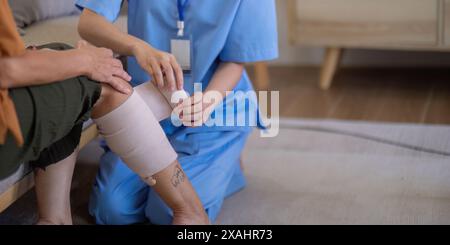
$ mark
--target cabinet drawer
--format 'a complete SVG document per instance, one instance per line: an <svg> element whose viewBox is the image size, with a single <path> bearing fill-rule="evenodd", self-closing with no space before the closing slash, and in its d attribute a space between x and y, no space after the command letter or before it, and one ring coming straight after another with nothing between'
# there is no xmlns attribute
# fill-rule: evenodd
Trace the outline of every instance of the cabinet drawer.
<svg viewBox="0 0 450 245"><path fill-rule="evenodd" d="M438 0L290 0L289 8L291 40L295 43L318 45L365 46L436 46L438 42Z"/></svg>
<svg viewBox="0 0 450 245"><path fill-rule="evenodd" d="M447 48L448 47L450 46L450 0L445 0L444 3L444 8L443 12L444 20L443 24L444 32L444 44Z"/></svg>

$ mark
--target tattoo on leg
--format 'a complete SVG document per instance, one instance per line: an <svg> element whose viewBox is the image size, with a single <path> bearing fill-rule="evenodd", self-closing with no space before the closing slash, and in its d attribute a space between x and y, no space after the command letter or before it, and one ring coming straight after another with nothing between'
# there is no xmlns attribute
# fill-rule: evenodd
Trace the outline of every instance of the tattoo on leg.
<svg viewBox="0 0 450 245"><path fill-rule="evenodd" d="M184 172L183 171L180 166L177 166L175 169L174 173L171 179L171 182L174 187L177 187L180 183L184 182L185 176Z"/></svg>

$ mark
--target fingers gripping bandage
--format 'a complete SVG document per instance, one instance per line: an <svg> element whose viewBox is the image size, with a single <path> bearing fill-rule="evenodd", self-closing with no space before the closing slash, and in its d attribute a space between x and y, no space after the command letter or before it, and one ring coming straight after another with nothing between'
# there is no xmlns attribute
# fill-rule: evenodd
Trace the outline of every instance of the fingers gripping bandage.
<svg viewBox="0 0 450 245"><path fill-rule="evenodd" d="M149 104L158 108L158 101L153 100L149 102L145 101L145 95L141 96L139 92L135 91L123 104L108 114L100 118L94 120L99 129L99 133L104 137L111 150L120 156L127 166L145 180L151 179L153 175L163 170L176 160L177 155L167 139L155 116L149 106ZM165 113L159 112L158 113L166 114L166 109L160 109ZM163 106L166 104L159 104Z"/></svg>

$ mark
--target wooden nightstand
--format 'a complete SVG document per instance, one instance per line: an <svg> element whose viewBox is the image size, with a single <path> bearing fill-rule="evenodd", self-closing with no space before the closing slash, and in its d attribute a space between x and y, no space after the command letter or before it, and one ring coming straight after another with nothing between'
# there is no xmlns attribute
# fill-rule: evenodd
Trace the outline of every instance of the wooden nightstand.
<svg viewBox="0 0 450 245"><path fill-rule="evenodd" d="M348 48L381 49L394 49L428 51L450 51L450 0L324 0L288 0L288 14L290 42L296 45L308 45L326 47L319 84L322 89L326 89L330 87L341 58L343 49Z"/></svg>

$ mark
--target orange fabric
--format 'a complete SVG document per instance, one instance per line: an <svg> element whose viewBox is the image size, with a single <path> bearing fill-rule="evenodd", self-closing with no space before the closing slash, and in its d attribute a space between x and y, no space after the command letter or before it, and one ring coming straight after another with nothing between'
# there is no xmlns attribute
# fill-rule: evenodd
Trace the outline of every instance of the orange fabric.
<svg viewBox="0 0 450 245"><path fill-rule="evenodd" d="M7 0L0 0L0 57L7 57L19 55L25 51L25 47L23 41L22 41L18 32ZM15 139L18 146L22 146L24 142L14 104L8 94L8 89L0 89L0 144L4 144L8 133L11 132Z"/></svg>

